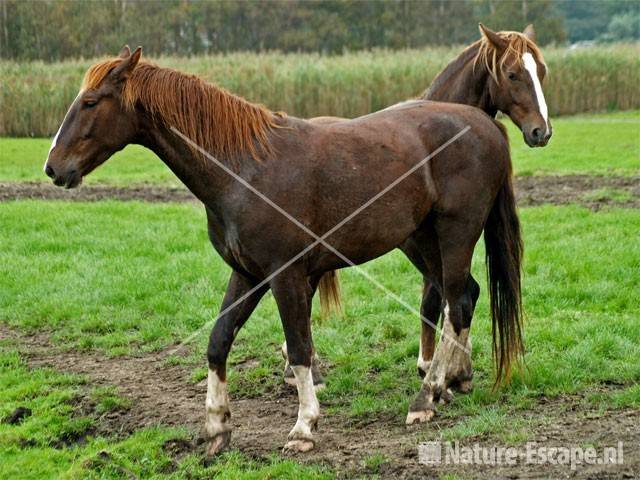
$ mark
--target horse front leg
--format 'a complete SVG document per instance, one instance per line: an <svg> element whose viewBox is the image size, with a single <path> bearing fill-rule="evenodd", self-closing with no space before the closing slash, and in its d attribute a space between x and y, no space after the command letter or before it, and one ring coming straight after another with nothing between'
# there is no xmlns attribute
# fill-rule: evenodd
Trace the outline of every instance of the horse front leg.
<svg viewBox="0 0 640 480"><path fill-rule="evenodd" d="M295 425L288 435L288 440L284 447L284 452L305 452L314 448L315 444L312 433L316 429L319 416L319 404L315 392L312 371L312 348L310 322L310 306L312 290L307 278L301 270L292 268L277 276L271 283L271 288L276 301L282 322L286 340L288 357L296 382L299 400L298 418Z"/></svg>
<svg viewBox="0 0 640 480"><path fill-rule="evenodd" d="M229 444L231 435L230 412L226 381L226 361L233 342L238 332L249 317L268 288L264 286L251 293L257 283L234 271L231 275L221 308L221 312L211 333L207 353L209 367L208 371L207 394L205 405L205 415L204 438L207 444L205 448L207 455L214 455L225 449Z"/></svg>

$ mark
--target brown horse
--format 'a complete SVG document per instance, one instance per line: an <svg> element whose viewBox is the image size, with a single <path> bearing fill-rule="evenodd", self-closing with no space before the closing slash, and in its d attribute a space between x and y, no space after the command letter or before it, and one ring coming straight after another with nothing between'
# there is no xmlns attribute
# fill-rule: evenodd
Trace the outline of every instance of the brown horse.
<svg viewBox="0 0 640 480"><path fill-rule="evenodd" d="M458 353L467 343L473 303L469 274L474 247L484 229L494 331L494 346L498 377L505 375L522 351L520 301L521 236L513 192L508 140L501 127L481 110L468 106L416 100L353 120L324 125L274 113L191 76L140 61L141 48L132 53L125 47L119 57L92 65L53 142L44 170L57 186L78 187L83 177L129 143L142 144L157 154L206 207L210 242L233 271L206 351L209 365L205 420L208 454L215 454L229 444L231 430L226 381L226 360L235 337L266 291L271 288L280 313L299 396L298 418L284 448L301 452L313 448L319 409L311 374L312 344L310 321L311 298L324 272L366 262L408 242L421 252L425 275L437 286L445 301L444 332L420 391L409 409L408 422L429 420L439 399L444 399L451 380L459 377Z"/></svg>
<svg viewBox="0 0 640 480"><path fill-rule="evenodd" d="M525 142L530 146L545 146L551 137L552 131L541 86L546 72L546 67L541 53L535 43L535 33L532 25L527 26L523 33L513 32L495 32L480 24L481 38L466 49L446 67L434 80L432 84L420 98L427 100L465 104L480 108L494 118L499 111L509 116L522 131ZM420 311L422 328L417 366L419 375L424 377L429 370L435 349L436 327L442 312L443 304L441 294L425 274L423 293ZM328 272L320 281L319 289L322 311L328 311L334 307L340 308L340 293L337 272ZM472 388L471 342L470 337L466 352L462 352L466 374L453 383L454 389L468 393ZM418 248L407 242L402 249L408 257L421 271L425 270ZM325 385L318 366L318 357L314 355L313 368L314 382L319 389ZM282 349L286 364L284 377L287 383L295 384L292 371L288 366L285 342ZM473 303L474 307L480 291L478 283L470 276ZM337 117L316 117L309 121L325 124L343 120Z"/></svg>

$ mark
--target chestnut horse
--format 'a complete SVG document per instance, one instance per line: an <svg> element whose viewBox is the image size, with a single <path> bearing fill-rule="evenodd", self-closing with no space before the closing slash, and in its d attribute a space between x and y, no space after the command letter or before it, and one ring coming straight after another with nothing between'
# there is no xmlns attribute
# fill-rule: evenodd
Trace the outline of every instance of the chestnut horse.
<svg viewBox="0 0 640 480"><path fill-rule="evenodd" d="M535 33L532 25L527 26L523 33L513 32L494 32L480 23L481 39L469 46L440 73L420 98L427 100L465 104L480 108L494 118L499 111L509 116L522 131L525 143L530 146L546 146L552 134L545 98L541 86L546 73L546 67L541 53L535 43ZM417 366L419 375L423 378L429 370L435 349L436 329L443 306L441 293L424 274L424 286L420 311L422 328ZM337 272L327 272L320 281L319 288L322 310L339 309L341 301ZM472 390L471 338L464 353L465 375L452 384L455 390L467 393ZM408 243L401 248L415 266L424 272L419 248ZM314 384L320 389L324 386L317 355L314 354L313 365ZM286 341L282 349L285 360L285 382L295 384L292 370L288 367ZM337 117L316 117L309 121L326 124L344 120ZM474 307L480 291L478 283L470 276L473 303Z"/></svg>
<svg viewBox="0 0 640 480"><path fill-rule="evenodd" d="M215 454L229 445L231 429L226 380L226 362L233 340L267 290L271 289L279 310L299 397L298 417L284 448L290 451L306 451L314 447L319 408L311 374L312 344L310 323L311 297L324 272L366 262L407 243L422 254L423 272L438 288L445 300L443 336L421 388L409 409L408 422L428 421L452 380L460 377L458 355L466 346L474 306L469 273L474 248L484 229L497 377L505 377L522 352L520 277L522 245L512 185L511 163L507 137L500 125L476 107L416 100L360 118L323 125L272 112L189 75L140 61L141 48L132 53L126 46L118 57L94 64L87 72L80 91L66 115L50 149L44 172L58 185L72 188L81 184L82 178L128 144L141 144L156 153L205 206L211 244L233 271L206 352L209 366L205 418L208 454Z"/></svg>

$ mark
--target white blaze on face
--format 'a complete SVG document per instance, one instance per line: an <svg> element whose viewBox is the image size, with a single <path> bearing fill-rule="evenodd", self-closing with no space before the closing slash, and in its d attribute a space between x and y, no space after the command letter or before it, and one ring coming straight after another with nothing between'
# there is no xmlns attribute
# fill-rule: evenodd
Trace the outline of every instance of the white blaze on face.
<svg viewBox="0 0 640 480"><path fill-rule="evenodd" d="M545 134L548 134L549 130L548 119L548 110L542 89L537 72L537 64L532 54L527 52L522 57L525 69L529 72L532 80L540 112L545 122L546 131Z"/></svg>
<svg viewBox="0 0 640 480"><path fill-rule="evenodd" d="M45 167L43 168L46 168L46 163L48 160L52 150L55 148L59 136L62 128L73 105L83 92L83 90L80 90L78 94L67 111L59 128L53 139L52 144L48 152L47 159L45 162Z"/></svg>

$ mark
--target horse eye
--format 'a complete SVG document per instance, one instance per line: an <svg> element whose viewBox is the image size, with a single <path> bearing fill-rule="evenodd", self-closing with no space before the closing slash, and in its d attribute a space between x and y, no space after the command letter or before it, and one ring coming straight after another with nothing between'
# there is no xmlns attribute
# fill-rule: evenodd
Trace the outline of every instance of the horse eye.
<svg viewBox="0 0 640 480"><path fill-rule="evenodd" d="M97 100L87 100L85 101L84 102L84 106L87 108L91 108L97 105Z"/></svg>
<svg viewBox="0 0 640 480"><path fill-rule="evenodd" d="M508 75L509 80L514 81L517 79L517 75L513 72L509 72Z"/></svg>

